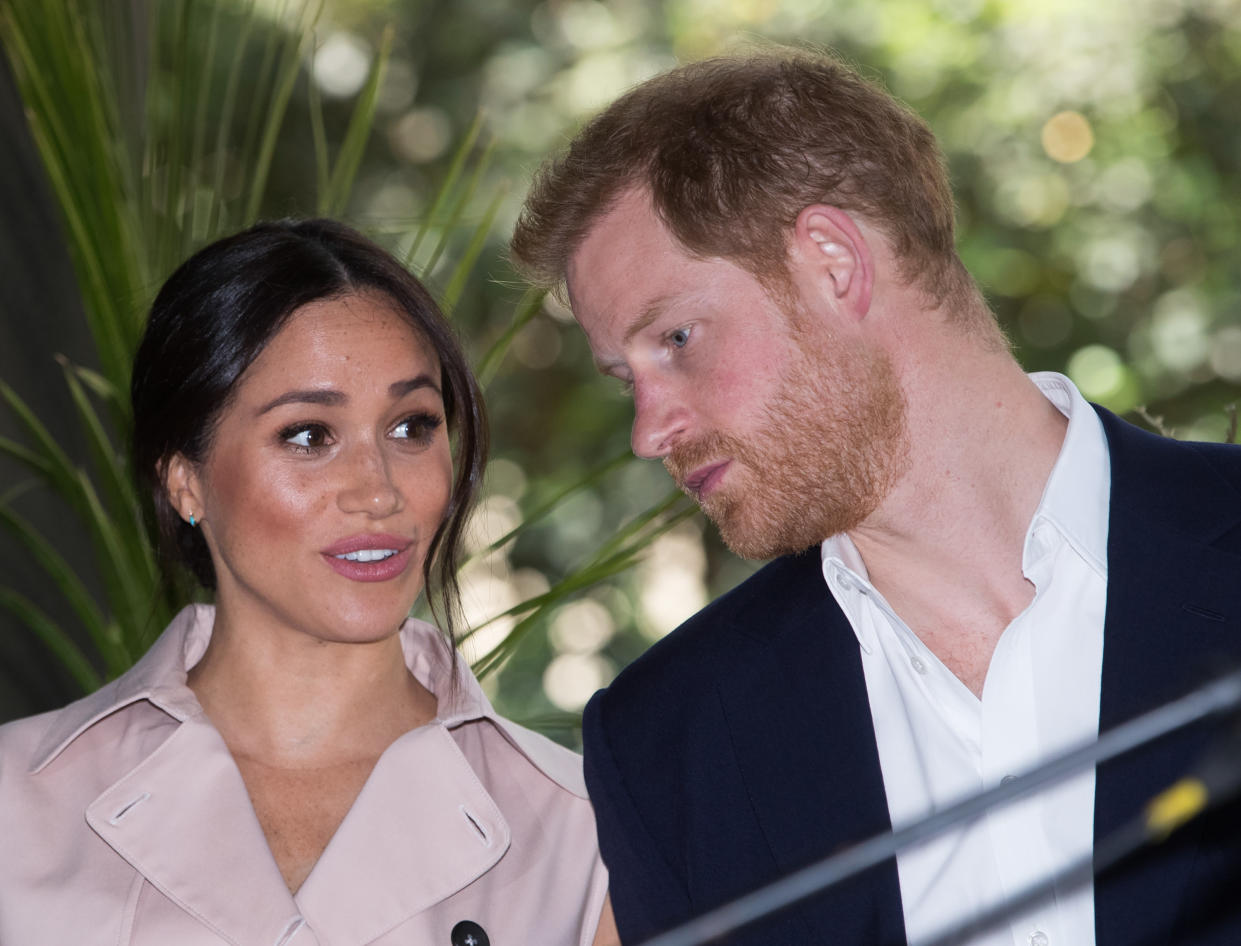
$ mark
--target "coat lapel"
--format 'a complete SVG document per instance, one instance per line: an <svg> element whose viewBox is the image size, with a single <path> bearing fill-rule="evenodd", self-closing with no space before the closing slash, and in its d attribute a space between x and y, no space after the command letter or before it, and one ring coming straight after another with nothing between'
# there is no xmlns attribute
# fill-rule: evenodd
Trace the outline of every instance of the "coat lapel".
<svg viewBox="0 0 1241 946"><path fill-rule="evenodd" d="M719 689L722 708L755 815L781 875L891 829L858 643L821 577L818 554L807 553L789 560L785 593L764 615L739 615L729 639L730 664L746 668L739 684ZM883 944L905 941L895 861L891 861L808 901L801 912L815 928L815 940Z"/></svg>
<svg viewBox="0 0 1241 946"><path fill-rule="evenodd" d="M351 809L295 898L321 941L338 946L368 943L472 883L501 859L511 843L510 827L445 727L439 721L406 733L383 754Z"/></svg>
<svg viewBox="0 0 1241 946"><path fill-rule="evenodd" d="M296 943L315 941L341 946L369 942L476 880L502 857L511 840L509 826L445 728L436 722L405 734L382 756L353 806L296 896L290 895L264 837L239 771L216 730L200 717L186 720L157 750L88 806L86 817L93 830L154 887L227 941L242 943L280 943L305 921Z"/></svg>
<svg viewBox="0 0 1241 946"><path fill-rule="evenodd" d="M300 914L271 855L237 767L217 731L200 716L187 720L153 753L89 805L85 818L95 832L155 887L228 941L274 943L283 939Z"/></svg>
<svg viewBox="0 0 1241 946"><path fill-rule="evenodd" d="M1101 733L1182 694L1236 663L1241 643L1241 597L1237 591L1241 560L1233 551L1210 547L1241 522L1241 500L1205 460L1194 461L1193 448L1143 434L1101 411L1113 461L1108 547L1109 571L1100 713ZM1117 946L1158 941L1159 932L1174 929L1197 848L1201 821L1187 826L1162 845L1146 849L1095 878L1096 924L1098 946ZM1140 813L1148 801L1187 771L1206 749L1213 731L1208 725L1180 732L1100 766L1097 774L1095 835L1096 851L1106 837Z"/></svg>

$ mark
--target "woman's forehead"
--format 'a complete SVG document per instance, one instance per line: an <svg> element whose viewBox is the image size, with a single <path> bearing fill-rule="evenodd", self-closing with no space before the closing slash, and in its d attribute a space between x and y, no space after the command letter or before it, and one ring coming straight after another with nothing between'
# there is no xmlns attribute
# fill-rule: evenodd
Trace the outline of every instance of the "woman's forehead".
<svg viewBox="0 0 1241 946"><path fill-rule="evenodd" d="M294 311L258 354L241 380L270 375L271 382L288 382L297 377L314 374L343 379L353 378L362 379L377 372L405 375L414 370L440 377L439 357L430 341L395 302L382 295L366 293L315 300Z"/></svg>

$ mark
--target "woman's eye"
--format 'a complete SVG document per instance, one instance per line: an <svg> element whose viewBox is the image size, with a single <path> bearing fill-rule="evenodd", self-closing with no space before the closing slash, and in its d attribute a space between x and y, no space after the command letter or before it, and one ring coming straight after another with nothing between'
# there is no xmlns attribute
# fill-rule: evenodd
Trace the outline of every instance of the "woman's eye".
<svg viewBox="0 0 1241 946"><path fill-rule="evenodd" d="M668 338L669 343L675 348L684 348L690 338L690 328L680 328L669 333Z"/></svg>
<svg viewBox="0 0 1241 946"><path fill-rule="evenodd" d="M310 424L286 429L281 434L281 438L288 444L307 452L319 449L327 445L328 441L328 434L325 427L315 424Z"/></svg>
<svg viewBox="0 0 1241 946"><path fill-rule="evenodd" d="M393 428L392 436L398 439L405 439L422 442L430 439L443 421L442 416L426 413L419 413L405 418Z"/></svg>

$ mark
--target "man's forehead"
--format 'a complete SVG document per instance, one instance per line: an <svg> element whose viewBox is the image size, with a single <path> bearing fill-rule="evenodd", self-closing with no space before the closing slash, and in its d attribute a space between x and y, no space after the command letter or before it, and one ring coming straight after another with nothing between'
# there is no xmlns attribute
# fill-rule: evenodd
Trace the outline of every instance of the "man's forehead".
<svg viewBox="0 0 1241 946"><path fill-rule="evenodd" d="M580 320L582 305L597 307L601 302L594 296L603 295L611 302L619 294L638 289L658 273L653 271L689 258L686 252L670 233L656 212L645 188L631 187L621 193L597 219L591 222L567 261L565 276L566 293L571 307Z"/></svg>
<svg viewBox="0 0 1241 946"><path fill-rule="evenodd" d="M636 239L652 241L660 248L673 249L677 246L656 211L647 190L640 187L630 187L620 192L588 225L569 258L566 271L569 278L583 259L593 259L599 246Z"/></svg>

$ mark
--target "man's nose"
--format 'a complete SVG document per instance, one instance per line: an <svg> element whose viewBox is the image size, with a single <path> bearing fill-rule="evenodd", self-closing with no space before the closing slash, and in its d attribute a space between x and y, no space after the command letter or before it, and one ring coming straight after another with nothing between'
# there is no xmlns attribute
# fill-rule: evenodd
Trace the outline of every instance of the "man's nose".
<svg viewBox="0 0 1241 946"><path fill-rule="evenodd" d="M644 382L634 382L634 419L631 435L631 447L634 454L645 459L659 459L667 456L680 438L687 433L690 413L671 385Z"/></svg>
<svg viewBox="0 0 1241 946"><path fill-rule="evenodd" d="M399 511L404 505L403 496L392 476L389 460L379 445L369 445L364 447L360 446L350 452L342 472L343 481L338 492L338 506L343 512L364 514L374 518L383 518Z"/></svg>

